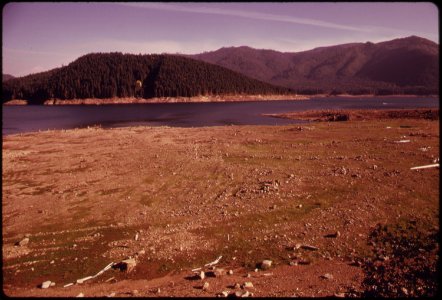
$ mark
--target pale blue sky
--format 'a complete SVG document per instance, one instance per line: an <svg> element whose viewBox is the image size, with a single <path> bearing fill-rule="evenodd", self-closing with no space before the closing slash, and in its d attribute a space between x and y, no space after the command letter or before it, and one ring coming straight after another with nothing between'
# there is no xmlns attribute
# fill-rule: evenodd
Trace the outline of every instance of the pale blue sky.
<svg viewBox="0 0 442 300"><path fill-rule="evenodd" d="M438 20L438 8L430 2L352 3L227 3L150 3L146 2L98 3L58 3L41 3L10 3L3 7L3 49L3 73L21 76L47 70L69 64L80 56L92 52L106 52L119 51L125 53L180 53L193 54L205 51L211 51L224 47L244 45L261 49L271 49L288 52L297 52L323 46L354 42L378 42L413 35L420 36L439 43Z"/></svg>

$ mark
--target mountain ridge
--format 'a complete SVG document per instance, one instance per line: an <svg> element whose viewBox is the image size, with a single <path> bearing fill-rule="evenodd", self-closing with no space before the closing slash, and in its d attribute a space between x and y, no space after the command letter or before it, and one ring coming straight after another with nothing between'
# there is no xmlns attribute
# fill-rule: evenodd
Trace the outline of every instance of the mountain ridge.
<svg viewBox="0 0 442 300"><path fill-rule="evenodd" d="M335 92L370 92L381 91L393 93L399 91L412 90L431 93L438 93L439 79L439 45L429 40L415 36L411 36L377 43L368 42L362 43L350 43L338 45L319 47L309 50L298 52L282 52L265 49L255 49L247 46L233 47L224 47L214 51L188 56L210 63L220 65L250 77L274 84L290 88L302 93Z"/></svg>

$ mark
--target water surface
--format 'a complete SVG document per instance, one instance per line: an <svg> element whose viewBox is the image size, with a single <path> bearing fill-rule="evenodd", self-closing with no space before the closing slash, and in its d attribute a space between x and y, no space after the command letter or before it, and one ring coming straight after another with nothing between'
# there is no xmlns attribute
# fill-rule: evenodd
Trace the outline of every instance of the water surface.
<svg viewBox="0 0 442 300"><path fill-rule="evenodd" d="M236 102L208 103L165 103L143 104L127 104L92 106L88 105L70 106L3 106L2 125L2 134L4 135L52 129L68 129L99 125L103 127L116 127L146 125L151 126L166 126L189 127L232 125L280 125L307 122L299 120L291 120L269 117L261 114L283 113L293 111L302 111L316 109L390 109L413 108L439 108L439 98L419 98L411 97L395 98L350 98L337 97L333 98L314 98L309 100L295 101L291 100L271 101Z"/></svg>

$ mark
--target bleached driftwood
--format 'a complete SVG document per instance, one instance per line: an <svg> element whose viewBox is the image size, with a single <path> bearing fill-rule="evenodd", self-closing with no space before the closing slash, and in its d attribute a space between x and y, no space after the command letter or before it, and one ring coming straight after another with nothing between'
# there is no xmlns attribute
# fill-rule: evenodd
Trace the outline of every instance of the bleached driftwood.
<svg viewBox="0 0 442 300"><path fill-rule="evenodd" d="M433 164L421 166L413 167L409 169L411 170L423 169L428 168L439 167L439 166L438 162L437 164Z"/></svg>
<svg viewBox="0 0 442 300"><path fill-rule="evenodd" d="M223 256L220 256L214 261L204 265L204 267L209 267L215 265L219 262L222 257ZM192 272L197 271L203 268L201 267L197 268L196 268L192 270Z"/></svg>
<svg viewBox="0 0 442 300"><path fill-rule="evenodd" d="M92 276L89 276L76 280L77 285L78 284L80 284L86 281L94 278L102 274L106 271L110 269L115 263L113 262L109 264L106 267L101 270L96 274ZM74 283L69 283L65 285L64 286L64 287L68 287L74 285Z"/></svg>

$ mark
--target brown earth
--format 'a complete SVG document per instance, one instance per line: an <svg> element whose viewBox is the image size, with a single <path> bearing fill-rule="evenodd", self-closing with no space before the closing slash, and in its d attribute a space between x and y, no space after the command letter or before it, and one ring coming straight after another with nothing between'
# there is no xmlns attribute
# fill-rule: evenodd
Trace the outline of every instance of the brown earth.
<svg viewBox="0 0 442 300"><path fill-rule="evenodd" d="M395 287L397 270L406 270L398 259L393 272L381 272L377 262L394 256L387 246L396 242L384 239L378 226L400 226L400 236L407 241L418 233L427 238L417 250L411 247L433 267L438 257L433 254L438 242L431 233L439 231L439 167L410 171L411 167L432 164L439 159L439 120L395 118L365 121L323 122L284 126L234 126L197 128L135 127L108 129L98 128L51 131L4 136L2 154L3 292L9 296L75 296L82 292L85 296L214 296L223 291L233 292L242 289L234 286L249 281L254 285L247 289L255 296L360 296L389 284L383 291L400 294ZM96 273L112 262L118 262L130 256L137 260L136 268L128 273L113 268L86 282L63 288L67 284ZM196 279L192 270L220 257L217 267L234 270L232 275ZM424 282L419 285L421 295L431 295L437 287ZM269 270L255 269L263 259L273 260ZM55 282L55 286L43 290L37 286L48 280ZM400 225L418 221L423 230ZM27 234L30 243L20 246L15 246ZM318 250L310 250L299 245L312 245ZM204 282L211 284L206 291L201 288Z"/></svg>

